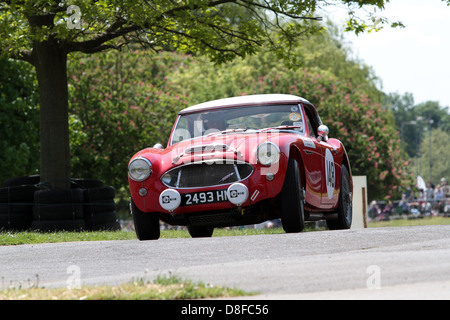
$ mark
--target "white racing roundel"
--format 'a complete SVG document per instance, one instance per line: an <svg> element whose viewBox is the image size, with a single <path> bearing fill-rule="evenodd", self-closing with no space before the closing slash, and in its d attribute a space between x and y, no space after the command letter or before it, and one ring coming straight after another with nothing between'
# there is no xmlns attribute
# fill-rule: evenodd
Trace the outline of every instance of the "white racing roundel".
<svg viewBox="0 0 450 320"><path fill-rule="evenodd" d="M333 157L330 150L326 148L325 159L325 168L326 178L327 194L329 199L331 199L333 195L335 187L335 166Z"/></svg>
<svg viewBox="0 0 450 320"><path fill-rule="evenodd" d="M240 183L233 183L227 190L227 196L229 201L234 204L239 206L243 204L248 198L249 193L247 188L244 184Z"/></svg>
<svg viewBox="0 0 450 320"><path fill-rule="evenodd" d="M159 198L159 202L162 208L166 210L171 212L172 211L179 207L181 203L181 197L178 191L173 189L166 189L160 194Z"/></svg>

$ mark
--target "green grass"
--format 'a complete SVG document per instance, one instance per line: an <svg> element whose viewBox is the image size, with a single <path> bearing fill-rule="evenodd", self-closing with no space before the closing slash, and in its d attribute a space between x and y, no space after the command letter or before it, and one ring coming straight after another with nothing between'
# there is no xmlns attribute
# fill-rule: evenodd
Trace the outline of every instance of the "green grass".
<svg viewBox="0 0 450 320"><path fill-rule="evenodd" d="M0 246L30 244L63 242L86 241L128 240L137 239L134 231L116 231L110 232L106 231L88 232L55 232L45 233L28 231L20 232L11 232L0 232ZM450 218L440 217L426 217L421 219L397 219L388 221L374 222L369 222L368 228L385 227L418 226L423 225L450 225ZM277 234L284 233L282 228L263 229L243 228L234 228L230 229L224 228L216 228L212 237L237 236L244 236L266 234ZM190 238L188 231L184 229L182 230L161 230L161 239L176 238ZM304 231L313 231L320 229L308 228Z"/></svg>
<svg viewBox="0 0 450 320"><path fill-rule="evenodd" d="M388 221L370 222L368 225L369 228L388 227L394 227L413 226L436 225L450 225L450 217L445 217L439 216L437 217L427 217L410 219L404 218L399 219L395 219Z"/></svg>
<svg viewBox="0 0 450 320"><path fill-rule="evenodd" d="M31 244L64 242L83 241L93 241L116 240L123 240L136 239L136 236L134 232L118 231L110 232L106 231L90 232L53 232L45 233L28 231L20 232L8 232L10 231L0 233L0 246L11 245Z"/></svg>
<svg viewBox="0 0 450 320"><path fill-rule="evenodd" d="M44 243L69 242L80 241L94 241L117 240L126 240L137 239L134 231L114 231L110 232L106 231L88 232L51 232L45 233L28 231L20 232L0 232L0 246L11 245L33 244ZM263 234L285 233L281 228L267 229L260 229L242 228L230 229L216 228L213 235L214 237L231 236L241 236ZM161 230L161 238L191 238L187 230Z"/></svg>
<svg viewBox="0 0 450 320"><path fill-rule="evenodd" d="M188 279L183 279L177 276L170 275L168 276L159 276L152 282L141 279L117 286L83 286L79 288L72 289L66 288L12 288L4 290L0 290L0 300L164 300L187 299L198 299L224 297L241 296L252 295L257 293L248 292L238 289L219 286L214 286L200 282L194 282Z"/></svg>

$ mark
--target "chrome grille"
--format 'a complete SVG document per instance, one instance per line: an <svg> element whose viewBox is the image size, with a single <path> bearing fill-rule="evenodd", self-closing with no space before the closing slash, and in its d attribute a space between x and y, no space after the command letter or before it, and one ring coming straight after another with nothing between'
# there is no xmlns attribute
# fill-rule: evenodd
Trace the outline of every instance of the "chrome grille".
<svg viewBox="0 0 450 320"><path fill-rule="evenodd" d="M209 164L202 162L198 162L178 167L165 173L161 178L161 180L166 186L174 188L191 188L213 186L228 184L244 180L250 176L253 171L252 165L244 162L225 163L219 164L215 163Z"/></svg>

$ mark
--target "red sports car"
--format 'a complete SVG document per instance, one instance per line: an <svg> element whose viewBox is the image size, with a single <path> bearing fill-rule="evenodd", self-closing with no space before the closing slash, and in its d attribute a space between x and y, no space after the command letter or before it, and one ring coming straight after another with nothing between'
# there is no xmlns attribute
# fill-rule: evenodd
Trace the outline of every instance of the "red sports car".
<svg viewBox="0 0 450 320"><path fill-rule="evenodd" d="M330 229L349 229L352 221L352 182L350 165L344 146L338 139L328 138L328 128L323 125L315 107L308 101L298 96L279 94L266 94L236 97L217 100L195 105L180 111L174 125L166 149L159 145L139 151L130 160L128 170L131 201L130 205L137 236L140 240L158 239L160 235L160 220L172 225L186 225L191 237L211 237L215 227L255 224L280 217L284 232L300 232L304 227L304 222L310 220L325 219Z"/></svg>

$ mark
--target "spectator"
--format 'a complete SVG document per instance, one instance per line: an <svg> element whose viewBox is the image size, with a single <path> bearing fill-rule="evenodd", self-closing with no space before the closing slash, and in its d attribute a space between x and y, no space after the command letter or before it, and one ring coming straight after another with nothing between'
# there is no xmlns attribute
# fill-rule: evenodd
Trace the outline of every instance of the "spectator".
<svg viewBox="0 0 450 320"><path fill-rule="evenodd" d="M410 186L408 186L406 191L405 194L405 200L406 202L410 202L410 201L414 200L414 194Z"/></svg>
<svg viewBox="0 0 450 320"><path fill-rule="evenodd" d="M444 208L444 194L443 189L439 184L436 188L435 193L435 202L433 208L435 214L440 213Z"/></svg>
<svg viewBox="0 0 450 320"><path fill-rule="evenodd" d="M401 208L402 214L408 214L409 208L408 201L406 199L406 194L404 194L403 193L402 198L398 205Z"/></svg>
<svg viewBox="0 0 450 320"><path fill-rule="evenodd" d="M430 182L432 181L428 182L428 185L426 191L426 200L428 201L432 201L434 198L434 187L432 183Z"/></svg>
<svg viewBox="0 0 450 320"><path fill-rule="evenodd" d="M369 208L369 217L372 219L376 219L380 213L380 210L376 201L374 200L370 203Z"/></svg>
<svg viewBox="0 0 450 320"><path fill-rule="evenodd" d="M450 188L447 183L446 179L444 178L445 177L441 178L441 185L443 193L444 198L449 198L450 196Z"/></svg>
<svg viewBox="0 0 450 320"><path fill-rule="evenodd" d="M384 207L382 211L383 219L384 220L388 220L390 219L390 215L392 214L394 207L392 203L392 201L388 200L388 202L385 207Z"/></svg>

